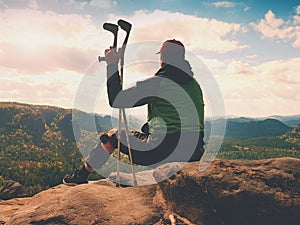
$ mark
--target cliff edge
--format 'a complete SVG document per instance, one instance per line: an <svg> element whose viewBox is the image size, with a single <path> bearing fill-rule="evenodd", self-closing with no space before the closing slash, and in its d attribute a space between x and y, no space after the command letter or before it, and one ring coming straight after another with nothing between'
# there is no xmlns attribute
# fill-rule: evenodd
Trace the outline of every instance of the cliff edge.
<svg viewBox="0 0 300 225"><path fill-rule="evenodd" d="M54 224L90 224L156 224L160 224L235 225L264 225L268 224L277 225L295 225L299 223L300 219L300 160L293 158L280 158L274 159L251 161L229 161L217 160L204 170L199 172L199 163L189 163L175 175L160 183L144 186L121 188L117 188L114 183L108 180L102 180L72 187L60 185L39 193L29 198L17 198L0 201L0 224L10 225L21 224ZM153 171L153 179L160 180L177 164L168 164L160 167Z"/></svg>

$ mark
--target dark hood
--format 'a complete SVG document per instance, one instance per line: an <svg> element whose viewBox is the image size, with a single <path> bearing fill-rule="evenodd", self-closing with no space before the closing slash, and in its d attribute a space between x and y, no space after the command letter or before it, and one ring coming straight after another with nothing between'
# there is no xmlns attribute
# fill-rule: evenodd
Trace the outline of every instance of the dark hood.
<svg viewBox="0 0 300 225"><path fill-rule="evenodd" d="M179 84L185 84L192 80L193 80L193 75L194 75L191 69L191 67L188 61L184 60L181 64L180 62L180 66L175 66L168 64L164 64L158 71L155 75L156 76L167 78Z"/></svg>

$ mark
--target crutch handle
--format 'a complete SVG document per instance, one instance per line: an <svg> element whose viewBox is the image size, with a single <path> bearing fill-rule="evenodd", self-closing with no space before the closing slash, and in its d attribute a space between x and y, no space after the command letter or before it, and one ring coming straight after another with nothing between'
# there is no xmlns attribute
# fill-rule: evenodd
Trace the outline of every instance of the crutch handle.
<svg viewBox="0 0 300 225"><path fill-rule="evenodd" d="M105 57L98 56L98 61L100 62L105 61Z"/></svg>

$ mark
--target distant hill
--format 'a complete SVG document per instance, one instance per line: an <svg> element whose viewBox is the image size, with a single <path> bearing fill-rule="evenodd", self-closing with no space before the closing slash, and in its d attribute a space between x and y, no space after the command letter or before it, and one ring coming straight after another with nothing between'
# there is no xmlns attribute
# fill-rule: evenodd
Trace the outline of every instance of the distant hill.
<svg viewBox="0 0 300 225"><path fill-rule="evenodd" d="M300 125L300 114L296 115L288 116L283 116L275 115L268 117L271 118L279 120L289 126L294 126L292 127L299 125Z"/></svg>
<svg viewBox="0 0 300 225"><path fill-rule="evenodd" d="M292 128L278 120L274 119L270 119L260 120L249 118L242 117L240 118L234 118L226 120L226 128L225 137L238 138L244 138L265 137L278 136L282 135ZM225 119L217 119L213 121L206 121L205 125L205 129L209 132L212 123L223 123Z"/></svg>
<svg viewBox="0 0 300 225"><path fill-rule="evenodd" d="M231 119L227 121L227 125L226 132L225 136L229 137L246 138L261 137L274 136L278 136L283 134L292 128L288 126L278 120L274 119L268 119L261 121L259 121L239 122Z"/></svg>
<svg viewBox="0 0 300 225"><path fill-rule="evenodd" d="M278 120L286 125L290 127L294 127L298 125L300 125L300 114L295 115L285 116L275 115L264 117L239 117L233 116L219 117L207 118L208 121L222 119L226 119L227 121L242 122L258 121L262 121L268 119L274 119Z"/></svg>

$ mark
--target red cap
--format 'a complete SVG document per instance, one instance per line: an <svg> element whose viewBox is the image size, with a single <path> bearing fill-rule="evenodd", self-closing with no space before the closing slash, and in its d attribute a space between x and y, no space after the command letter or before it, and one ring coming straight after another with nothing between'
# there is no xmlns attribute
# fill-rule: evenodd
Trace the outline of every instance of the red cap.
<svg viewBox="0 0 300 225"><path fill-rule="evenodd" d="M166 40L162 45L159 52L155 53L157 54L167 52L171 50L173 54L175 51L176 53L184 55L185 53L185 48L182 42L179 41L174 39L169 39L171 40Z"/></svg>

